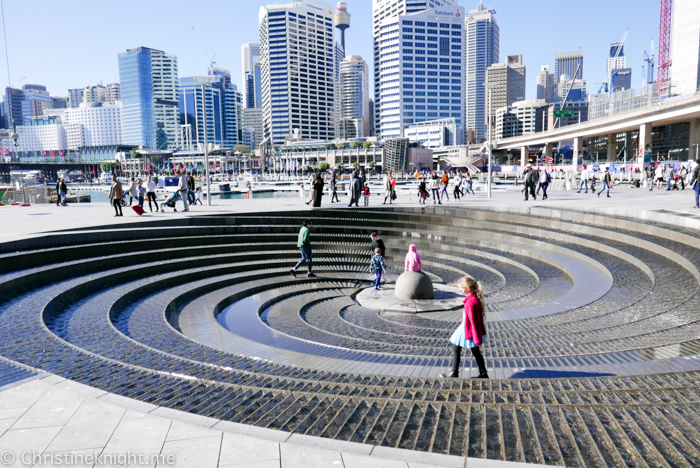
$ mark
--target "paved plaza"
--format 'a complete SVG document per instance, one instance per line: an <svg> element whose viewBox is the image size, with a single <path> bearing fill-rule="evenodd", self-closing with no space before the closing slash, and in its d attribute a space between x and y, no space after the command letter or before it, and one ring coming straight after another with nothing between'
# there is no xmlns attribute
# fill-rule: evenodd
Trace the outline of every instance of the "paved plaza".
<svg viewBox="0 0 700 468"><path fill-rule="evenodd" d="M576 467L700 467L700 210L695 210L693 192L615 188L611 197L552 191L548 200L524 202L518 190L496 191L490 200L482 194L425 208L406 196L390 207L374 196L370 207L349 209L342 203L311 210L299 198L232 200L182 211L115 218L109 205L0 207L3 233L0 251L0 462L12 466L55 466L58 454L102 454L103 460L84 460L74 466L117 466L107 455L138 454L156 459L128 461L129 466L372 467L518 467L544 465ZM433 284L447 290L465 273L481 280L487 301L487 337L483 352L491 379L475 381L476 365L466 352L459 379L440 379L452 361L448 338L461 319L460 308L406 304L382 296L382 304L368 305L370 280L368 234L376 229L384 240L389 283L401 273L408 245L415 244ZM312 239L315 278L288 275L299 254L295 244L301 221L313 219ZM22 453L45 457L24 463Z"/></svg>

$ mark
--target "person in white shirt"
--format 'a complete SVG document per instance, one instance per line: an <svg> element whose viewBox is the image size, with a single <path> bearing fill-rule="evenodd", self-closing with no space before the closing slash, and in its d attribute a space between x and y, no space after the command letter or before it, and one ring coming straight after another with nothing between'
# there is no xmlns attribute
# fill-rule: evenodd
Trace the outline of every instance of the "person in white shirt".
<svg viewBox="0 0 700 468"><path fill-rule="evenodd" d="M581 193L582 188L585 186L585 193L588 193L588 189L589 173L587 169L587 166L584 165L581 174L581 181L579 189L577 193Z"/></svg>
<svg viewBox="0 0 700 468"><path fill-rule="evenodd" d="M179 171L177 171L176 174L179 179L179 183L177 189L182 199L184 207L183 211L189 211L188 203L187 198L187 193L188 189L186 176Z"/></svg>
<svg viewBox="0 0 700 468"><path fill-rule="evenodd" d="M146 189L150 212L153 212L152 206L152 202L156 208L156 212L159 212L158 204L156 200L156 195L155 191L157 186L150 175L146 184Z"/></svg>
<svg viewBox="0 0 700 468"><path fill-rule="evenodd" d="M461 184L462 180L460 175L459 172L457 172L453 181L454 188L453 193L455 200L459 200L460 199L461 191Z"/></svg>

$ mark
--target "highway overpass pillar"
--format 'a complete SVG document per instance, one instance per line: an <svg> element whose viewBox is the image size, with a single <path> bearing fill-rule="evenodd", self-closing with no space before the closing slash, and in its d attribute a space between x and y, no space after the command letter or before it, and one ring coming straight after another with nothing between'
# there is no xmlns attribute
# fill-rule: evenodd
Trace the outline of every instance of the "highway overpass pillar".
<svg viewBox="0 0 700 468"><path fill-rule="evenodd" d="M527 165L529 156L529 147L527 146L523 146L525 147L521 147L521 159L520 163L521 167L523 167Z"/></svg>
<svg viewBox="0 0 700 468"><path fill-rule="evenodd" d="M578 159L579 153L583 151L583 137L578 137L573 139L573 148L571 164L574 171L578 171Z"/></svg>
<svg viewBox="0 0 700 468"><path fill-rule="evenodd" d="M552 143L546 143L543 149L543 157L546 158L551 158L553 161L553 147Z"/></svg>
<svg viewBox="0 0 700 468"><path fill-rule="evenodd" d="M640 125L639 135L637 149L637 157L636 162L643 164L644 162L644 152L648 144L651 149L652 137L652 123L651 122Z"/></svg>
<svg viewBox="0 0 700 468"><path fill-rule="evenodd" d="M609 134L607 141L607 161L615 161L617 150L617 134Z"/></svg>

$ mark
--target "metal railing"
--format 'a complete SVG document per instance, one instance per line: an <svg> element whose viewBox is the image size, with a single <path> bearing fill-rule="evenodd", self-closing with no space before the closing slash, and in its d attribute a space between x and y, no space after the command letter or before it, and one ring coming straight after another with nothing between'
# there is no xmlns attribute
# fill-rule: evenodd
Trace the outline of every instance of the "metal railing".
<svg viewBox="0 0 700 468"><path fill-rule="evenodd" d="M663 83L655 83L639 88L603 94L589 95L588 120L590 121L634 111L655 106L673 95L673 90L676 85L672 82L665 82Z"/></svg>
<svg viewBox="0 0 700 468"><path fill-rule="evenodd" d="M12 176L10 186L11 186L3 195L2 202L6 204L16 203L25 204L44 204L56 201L56 193L44 183L41 184L27 183L22 176Z"/></svg>

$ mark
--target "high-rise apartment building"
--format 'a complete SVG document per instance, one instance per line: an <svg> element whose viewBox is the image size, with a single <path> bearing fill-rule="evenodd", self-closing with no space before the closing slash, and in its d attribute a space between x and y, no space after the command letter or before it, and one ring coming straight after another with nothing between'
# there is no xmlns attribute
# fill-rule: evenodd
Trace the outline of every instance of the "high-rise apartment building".
<svg viewBox="0 0 700 468"><path fill-rule="evenodd" d="M577 102L586 101L587 97L587 85L586 80L578 79L572 81L568 75L562 75L557 88L557 96L556 101L561 103L565 99L570 102ZM568 100L567 97L567 92L568 94Z"/></svg>
<svg viewBox="0 0 700 468"><path fill-rule="evenodd" d="M53 108L53 100L47 91L45 86L32 84L26 84L20 89L6 87L3 104L4 110L6 128L13 128L13 125L25 125L25 119L43 116L44 110Z"/></svg>
<svg viewBox="0 0 700 468"><path fill-rule="evenodd" d="M491 8L487 8L480 2L477 8L469 12L465 18L466 26L466 45L465 49L466 61L466 128L469 133L473 133L475 142L483 141L486 137L487 109L487 94L485 86L488 67L499 62L500 30L495 18L496 11Z"/></svg>
<svg viewBox="0 0 700 468"><path fill-rule="evenodd" d="M391 17L380 22L382 34L380 53L381 74L380 78L381 120L380 124L382 138L403 138L405 128L419 122L450 118L454 118L463 133L464 123L465 78L464 51L465 38L464 9L458 6L444 6L427 9L419 12Z"/></svg>
<svg viewBox="0 0 700 468"><path fill-rule="evenodd" d="M114 104L104 103L98 106L93 106L84 103L80 108L53 109L45 112L46 115L59 117L64 129L66 141L65 147L70 150L77 150L88 147L99 147L119 145L122 141L121 101Z"/></svg>
<svg viewBox="0 0 700 468"><path fill-rule="evenodd" d="M675 92L679 94L693 94L700 88L700 3L696 0L674 0L673 5L670 58L671 62L670 79L676 85Z"/></svg>
<svg viewBox="0 0 700 468"><path fill-rule="evenodd" d="M113 104L120 100L121 96L119 83L113 83L105 86L100 83L97 85L88 85L83 88L73 89L69 89L69 103L71 108L79 108L81 104L96 105L103 103Z"/></svg>
<svg viewBox="0 0 700 468"><path fill-rule="evenodd" d="M610 49L609 57L607 58L606 69L606 76L609 78L612 71L625 68L626 64L626 58L624 55L624 45L620 43L614 43L616 44L611 44Z"/></svg>
<svg viewBox="0 0 700 468"><path fill-rule="evenodd" d="M514 102L525 100L526 69L523 63L522 64L522 55L506 56L506 62L502 64L495 64L490 66L487 70L487 87L492 91L492 102L491 107L493 116L499 108L512 106Z"/></svg>
<svg viewBox="0 0 700 468"><path fill-rule="evenodd" d="M192 77L184 77L180 79L179 99L180 125L189 126L191 135L194 143L203 144L206 127L207 142L222 147L231 148L243 141L243 132L242 95L237 89L236 85L232 83L230 71L215 67L210 67L207 75L213 78L213 82L204 86L204 94L200 84Z"/></svg>
<svg viewBox="0 0 700 468"><path fill-rule="evenodd" d="M502 107L495 111L494 125L495 131L494 139L510 138L536 132L538 128L542 129L542 124L537 120L538 110L547 105L544 99L521 101L515 102L512 106Z"/></svg>
<svg viewBox="0 0 700 468"><path fill-rule="evenodd" d="M345 139L369 136L370 129L369 86L369 73L367 64L361 56L351 55L343 60L340 66L339 89L340 114L338 138Z"/></svg>
<svg viewBox="0 0 700 468"><path fill-rule="evenodd" d="M243 108L244 141L243 144L248 146L252 150L258 148L263 139L263 127L262 108Z"/></svg>
<svg viewBox="0 0 700 468"><path fill-rule="evenodd" d="M332 9L328 4L316 1L270 5L261 8L259 13L263 114L263 129L265 138L271 138L272 144L280 144L298 128L300 138L330 140L335 137L335 60L336 56L333 35Z"/></svg>
<svg viewBox="0 0 700 468"><path fill-rule="evenodd" d="M256 43L247 43L242 46L242 76L244 103L244 108L262 108L261 73L260 66L261 62L260 51L260 44Z"/></svg>
<svg viewBox="0 0 700 468"><path fill-rule="evenodd" d="M384 48L388 47L384 37L386 31L382 31L382 23L393 17L420 12L429 7L442 7L456 4L458 0L373 0L373 28L374 50L374 97L375 135L381 133L381 115L380 76L382 70L380 60L380 53Z"/></svg>
<svg viewBox="0 0 700 468"><path fill-rule="evenodd" d="M124 143L143 146L150 150L165 150L175 148L179 133L179 86L177 62L176 56L157 50L144 47L138 47L119 54L120 87L121 86L123 134Z"/></svg>
<svg viewBox="0 0 700 468"><path fill-rule="evenodd" d="M547 103L551 103L555 101L556 95L556 86L557 82L555 78L555 75L549 72L549 66L542 66L541 71L537 78L537 100L543 99Z"/></svg>

